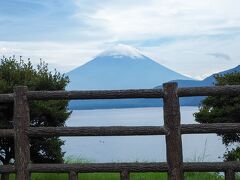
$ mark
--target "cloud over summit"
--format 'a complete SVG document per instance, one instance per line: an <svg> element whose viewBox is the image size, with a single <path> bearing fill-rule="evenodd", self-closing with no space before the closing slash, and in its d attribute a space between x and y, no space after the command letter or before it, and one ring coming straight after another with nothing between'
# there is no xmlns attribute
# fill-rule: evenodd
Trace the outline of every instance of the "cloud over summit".
<svg viewBox="0 0 240 180"><path fill-rule="evenodd" d="M0 1L0 55L5 54L21 54L26 56L34 57L38 59L41 53L49 63L59 63L60 65L66 63L66 67L73 67L83 63L89 60L99 52L110 47L115 44L122 43L128 44L136 47L158 60L158 62L182 73L196 77L207 73L211 74L210 70L218 71L235 66L239 63L240 29L240 1L236 0L211 0L193 1L171 0L108 0L104 1L94 0L13 0L9 1ZM218 58L227 60L231 60L221 64L216 64ZM74 57L74 62L68 61L66 57ZM31 51L33 46L36 51Z"/></svg>

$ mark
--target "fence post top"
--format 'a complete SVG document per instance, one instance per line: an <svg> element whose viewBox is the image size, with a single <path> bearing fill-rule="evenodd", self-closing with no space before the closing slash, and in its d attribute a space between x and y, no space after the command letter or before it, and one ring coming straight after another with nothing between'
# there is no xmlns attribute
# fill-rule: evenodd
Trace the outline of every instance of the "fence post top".
<svg viewBox="0 0 240 180"><path fill-rule="evenodd" d="M28 90L28 87L23 85L16 85L18 86L14 86L14 91L18 89L24 90Z"/></svg>
<svg viewBox="0 0 240 180"><path fill-rule="evenodd" d="M163 83L163 88L168 88L172 87L177 88L178 87L178 83L176 82L166 82L168 83Z"/></svg>

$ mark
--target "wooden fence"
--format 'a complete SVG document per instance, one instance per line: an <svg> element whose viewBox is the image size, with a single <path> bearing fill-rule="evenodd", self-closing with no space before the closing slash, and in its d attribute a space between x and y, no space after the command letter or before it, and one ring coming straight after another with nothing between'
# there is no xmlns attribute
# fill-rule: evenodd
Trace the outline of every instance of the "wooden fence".
<svg viewBox="0 0 240 180"><path fill-rule="evenodd" d="M163 89L118 90L106 91L28 91L27 87L21 86L15 88L14 93L10 94L0 94L0 102L14 102L14 129L0 129L0 137L14 137L15 147L15 165L0 165L0 173L16 173L16 180L30 180L32 172L62 172L69 173L69 180L78 180L78 173L97 172L120 172L120 180L130 180L130 172L168 172L168 180L184 180L184 172L224 172L226 180L235 180L235 172L240 172L240 162L183 162L182 143L181 134L188 134L217 133L240 133L240 123L224 123L202 124L187 124L181 125L180 120L180 112L179 97L198 96L235 95L240 94L240 86L195 87L187 88L178 88L176 83L167 83L163 85ZM133 135L165 135L166 143L166 148L167 162L161 163L100 163L78 164L32 164L30 160L30 151L29 138L32 137L44 136L48 137L53 136L130 136ZM164 126L125 126L91 127L30 127L30 122L28 101L33 100L88 99L122 99L124 98L163 98L164 102Z"/></svg>

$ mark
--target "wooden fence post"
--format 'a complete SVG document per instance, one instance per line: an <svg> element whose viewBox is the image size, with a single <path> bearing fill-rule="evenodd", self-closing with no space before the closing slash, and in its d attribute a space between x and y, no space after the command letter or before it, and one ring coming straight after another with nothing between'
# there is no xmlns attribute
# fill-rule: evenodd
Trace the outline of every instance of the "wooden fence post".
<svg viewBox="0 0 240 180"><path fill-rule="evenodd" d="M130 180L130 175L128 171L125 170L121 172L120 175L120 180Z"/></svg>
<svg viewBox="0 0 240 180"><path fill-rule="evenodd" d="M236 176L235 178L235 172L233 170L229 169L230 170L225 171L225 180L235 180Z"/></svg>
<svg viewBox="0 0 240 180"><path fill-rule="evenodd" d="M168 131L167 135L165 136L166 140L166 149L168 168L168 179L171 180L182 180L184 179L183 166L182 143L181 137L181 133L180 124L181 126L180 117L180 110L179 99L177 93L177 83L165 83L164 85L163 83L164 99L164 125L165 127Z"/></svg>
<svg viewBox="0 0 240 180"><path fill-rule="evenodd" d="M30 174L27 168L30 161L30 146L29 139L26 132L30 124L30 119L28 103L27 96L27 92L28 90L26 86L19 86L14 88L14 127L15 133L14 137L15 151L15 156L16 176L16 180L30 180Z"/></svg>
<svg viewBox="0 0 240 180"><path fill-rule="evenodd" d="M69 180L78 180L78 173L75 171L70 171L69 174Z"/></svg>

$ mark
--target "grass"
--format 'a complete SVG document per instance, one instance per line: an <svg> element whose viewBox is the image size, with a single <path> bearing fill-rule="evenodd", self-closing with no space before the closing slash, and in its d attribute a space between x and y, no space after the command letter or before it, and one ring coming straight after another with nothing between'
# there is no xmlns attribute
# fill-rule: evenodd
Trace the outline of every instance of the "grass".
<svg viewBox="0 0 240 180"><path fill-rule="evenodd" d="M120 174L118 173L80 173L78 174L79 180L119 180L120 178ZM187 180L224 180L224 176L221 175L217 173L201 173L195 172L197 173L184 173L185 177L184 179ZM130 179L133 180L167 180L167 173L131 173L130 175ZM32 173L31 178L33 180L68 180L68 174L66 173ZM65 163L73 164L74 163L88 163L93 162L82 158L81 158L68 157L65 161ZM16 175L12 174L10 176L10 180L15 180L15 176ZM237 176L237 180L240 180L240 176L238 174Z"/></svg>
<svg viewBox="0 0 240 180"><path fill-rule="evenodd" d="M80 173L79 176L79 180L119 180L119 173ZM185 173L185 180L224 180L224 177L216 173ZM130 179L133 180L167 180L167 174L165 173L131 173L131 175ZM68 180L68 174L64 173L33 173L32 176L32 180ZM14 175L11 175L10 180L15 180ZM238 176L236 180L240 180L240 176Z"/></svg>

